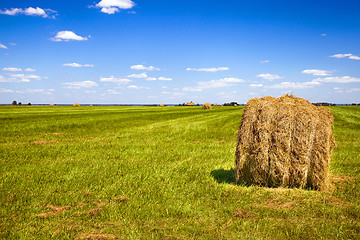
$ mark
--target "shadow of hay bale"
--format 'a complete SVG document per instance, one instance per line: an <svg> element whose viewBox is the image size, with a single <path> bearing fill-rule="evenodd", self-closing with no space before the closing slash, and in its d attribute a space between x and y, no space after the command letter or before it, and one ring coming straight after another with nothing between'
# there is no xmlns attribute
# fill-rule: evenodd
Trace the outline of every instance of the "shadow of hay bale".
<svg viewBox="0 0 360 240"><path fill-rule="evenodd" d="M227 184L235 183L235 170L233 169L228 170L222 169L216 169L211 172L211 176L219 183L229 183Z"/></svg>

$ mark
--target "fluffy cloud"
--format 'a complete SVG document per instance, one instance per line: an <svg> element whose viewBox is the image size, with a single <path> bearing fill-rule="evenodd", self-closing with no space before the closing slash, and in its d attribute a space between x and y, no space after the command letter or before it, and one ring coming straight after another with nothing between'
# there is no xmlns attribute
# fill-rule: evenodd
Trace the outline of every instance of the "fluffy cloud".
<svg viewBox="0 0 360 240"><path fill-rule="evenodd" d="M18 91L20 90L13 91L15 90L0 88L0 93L28 93L33 94L33 93L37 94L40 93L50 95L55 91L54 89L50 89L46 90L42 89L29 89Z"/></svg>
<svg viewBox="0 0 360 240"><path fill-rule="evenodd" d="M187 71L195 71L206 72L210 72L225 71L230 69L227 67L219 67L217 68L186 68Z"/></svg>
<svg viewBox="0 0 360 240"><path fill-rule="evenodd" d="M13 93L14 91L10 89L0 88L0 93ZM1 80L1 75L0 78Z"/></svg>
<svg viewBox="0 0 360 240"><path fill-rule="evenodd" d="M0 10L0 14L11 15L13 16L14 15L22 14L30 16L40 16L44 18L54 18L54 16L53 16L56 12L56 11L49 9L43 9L38 7L34 8L32 7L28 7L30 8L23 8L25 9L19 8L11 8L9 11L8 9L4 10Z"/></svg>
<svg viewBox="0 0 360 240"><path fill-rule="evenodd" d="M113 14L120 11L120 9L131 9L135 5L133 1L129 0L102 0L97 4L94 7L101 8L101 12L109 14Z"/></svg>
<svg viewBox="0 0 360 240"><path fill-rule="evenodd" d="M315 76L330 76L332 72L330 71L325 70L311 69L306 69L308 70L303 70L302 73L305 74L311 74Z"/></svg>
<svg viewBox="0 0 360 240"><path fill-rule="evenodd" d="M312 81L313 82L283 82L279 84L275 84L270 86L268 86L268 88L285 89L300 89L311 88L316 86L321 85L321 83Z"/></svg>
<svg viewBox="0 0 360 240"><path fill-rule="evenodd" d="M145 70L154 71L158 71L161 69L151 66L147 67L143 65L134 65L130 67L131 69L136 70Z"/></svg>
<svg viewBox="0 0 360 240"><path fill-rule="evenodd" d="M94 67L94 65L90 64L84 64L84 65L76 63L67 63L63 64L63 66L76 67Z"/></svg>
<svg viewBox="0 0 360 240"><path fill-rule="evenodd" d="M23 93L38 94L45 94L49 95L54 94L52 93L56 90L52 89L47 89L49 90L41 89L25 89L27 90L19 91L14 91L17 93Z"/></svg>
<svg viewBox="0 0 360 240"><path fill-rule="evenodd" d="M150 81L154 81L158 79L154 77L149 77L144 80Z"/></svg>
<svg viewBox="0 0 360 240"><path fill-rule="evenodd" d="M353 88L346 90L345 90L342 88L336 87L332 88L336 91L334 92L341 93L346 93L359 92L360 90L360 88Z"/></svg>
<svg viewBox="0 0 360 240"><path fill-rule="evenodd" d="M32 72L36 71L36 69L28 68L26 68L25 71L28 72Z"/></svg>
<svg viewBox="0 0 360 240"><path fill-rule="evenodd" d="M263 84L251 84L248 86L253 87L263 87Z"/></svg>
<svg viewBox="0 0 360 240"><path fill-rule="evenodd" d="M0 82L11 82L15 83L22 82L30 82L31 79L38 80L45 79L48 77L42 77L37 75L31 74L28 75L24 74L8 74L8 76L4 76L0 75Z"/></svg>
<svg viewBox="0 0 360 240"><path fill-rule="evenodd" d="M201 82L197 82L197 86L195 87L186 87L181 90L186 91L202 91L203 89L207 89L224 87L228 87L236 85L237 83L246 82L242 79L236 78L224 78L222 79L214 80Z"/></svg>
<svg viewBox="0 0 360 240"><path fill-rule="evenodd" d="M130 78L147 78L148 77L146 73L142 73L140 74L131 74L126 77Z"/></svg>
<svg viewBox="0 0 360 240"><path fill-rule="evenodd" d="M348 58L354 60L360 60L360 57L354 55L350 53L348 54L336 54L329 57L340 58Z"/></svg>
<svg viewBox="0 0 360 240"><path fill-rule="evenodd" d="M6 49L8 48L4 45L0 43L0 49Z"/></svg>
<svg viewBox="0 0 360 240"><path fill-rule="evenodd" d="M6 71L12 71L10 72L22 71L22 69L21 68L11 67L6 67L1 70Z"/></svg>
<svg viewBox="0 0 360 240"><path fill-rule="evenodd" d="M113 94L118 95L122 93L117 91L117 90L110 89L108 90L107 91L108 94Z"/></svg>
<svg viewBox="0 0 360 240"><path fill-rule="evenodd" d="M149 89L147 88L135 85L130 85L126 88L136 90L143 89L146 88L144 89Z"/></svg>
<svg viewBox="0 0 360 240"><path fill-rule="evenodd" d="M103 82L110 82L118 84L127 84L131 82L131 80L127 79L118 78L113 76L111 76L107 78L100 78L100 81Z"/></svg>
<svg viewBox="0 0 360 240"><path fill-rule="evenodd" d="M269 63L271 61L269 60L262 60L264 61L260 61L260 63Z"/></svg>
<svg viewBox="0 0 360 240"><path fill-rule="evenodd" d="M275 74L271 74L268 73L264 74L260 74L255 77L260 77L262 78L270 81L278 79L282 79L284 77Z"/></svg>
<svg viewBox="0 0 360 240"><path fill-rule="evenodd" d="M99 86L96 82L90 81L84 81L80 82L67 82L62 84L66 86L64 88L76 89L85 88L97 87Z"/></svg>
<svg viewBox="0 0 360 240"><path fill-rule="evenodd" d="M163 81L171 81L174 79L170 78L164 77L159 77L158 80Z"/></svg>
<svg viewBox="0 0 360 240"><path fill-rule="evenodd" d="M314 79L313 82L333 83L349 83L360 82L360 78L352 77L348 76L344 76L342 77L330 77Z"/></svg>
<svg viewBox="0 0 360 240"><path fill-rule="evenodd" d="M70 31L59 31L54 38L51 38L51 40L57 42L64 41L68 41L72 40L77 41L84 41L89 39L86 37L82 37L75 34L74 32Z"/></svg>

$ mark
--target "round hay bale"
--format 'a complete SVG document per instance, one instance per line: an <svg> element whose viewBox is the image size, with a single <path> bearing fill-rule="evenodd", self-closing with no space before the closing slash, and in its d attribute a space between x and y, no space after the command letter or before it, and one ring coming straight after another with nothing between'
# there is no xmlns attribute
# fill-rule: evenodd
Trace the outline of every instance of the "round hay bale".
<svg viewBox="0 0 360 240"><path fill-rule="evenodd" d="M73 106L76 107L80 107L80 104L78 103L74 103Z"/></svg>
<svg viewBox="0 0 360 240"><path fill-rule="evenodd" d="M204 109L211 109L212 108L210 103L204 103L202 107Z"/></svg>
<svg viewBox="0 0 360 240"><path fill-rule="evenodd" d="M51 104L48 106L53 107L54 107L54 104Z"/></svg>
<svg viewBox="0 0 360 240"><path fill-rule="evenodd" d="M307 100L288 95L277 98L270 97L256 98L249 100L244 110L241 125L238 134L238 142L236 150L236 159L235 178L237 183L248 183L271 187L290 187L309 188L323 190L327 188L328 182L328 169L333 147L335 146L335 140L332 131L333 115L329 109L314 106Z"/></svg>
<svg viewBox="0 0 360 240"><path fill-rule="evenodd" d="M160 107L164 107L164 104L160 104Z"/></svg>

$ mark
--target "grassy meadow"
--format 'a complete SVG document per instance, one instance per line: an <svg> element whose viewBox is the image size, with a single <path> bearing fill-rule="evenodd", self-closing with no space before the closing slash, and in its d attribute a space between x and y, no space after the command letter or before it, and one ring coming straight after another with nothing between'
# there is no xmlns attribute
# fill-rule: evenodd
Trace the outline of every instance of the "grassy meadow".
<svg viewBox="0 0 360 240"><path fill-rule="evenodd" d="M237 185L233 182L236 140L244 107L215 107L211 110L203 110L199 107L147 107L83 106L79 107L55 106L0 106L0 239L360 239L360 106L338 106L330 108L335 116L334 133L337 142L330 168L332 188L324 192L308 190Z"/></svg>

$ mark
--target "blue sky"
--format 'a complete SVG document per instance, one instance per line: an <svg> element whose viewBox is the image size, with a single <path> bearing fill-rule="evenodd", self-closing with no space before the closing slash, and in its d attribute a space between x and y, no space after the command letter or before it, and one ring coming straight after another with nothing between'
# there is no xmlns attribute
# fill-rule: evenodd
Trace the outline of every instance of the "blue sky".
<svg viewBox="0 0 360 240"><path fill-rule="evenodd" d="M333 1L274 1L256 0L252 1L200 0L106 0L86 1L11 0L0 2L0 104L8 104L15 100L24 103L98 103L107 104L171 103L175 104L192 101L196 103L221 103L233 101L245 103L252 97L272 96L276 97L288 93L316 102L323 101L337 103L360 103L360 2L355 0Z"/></svg>

